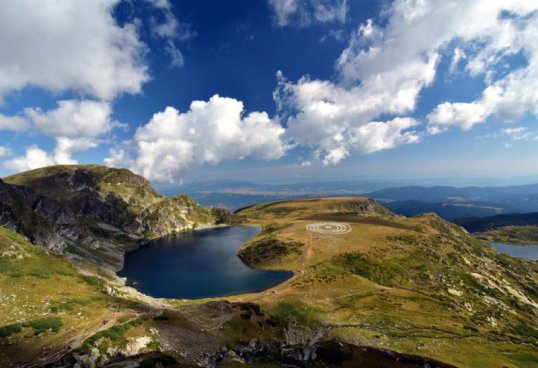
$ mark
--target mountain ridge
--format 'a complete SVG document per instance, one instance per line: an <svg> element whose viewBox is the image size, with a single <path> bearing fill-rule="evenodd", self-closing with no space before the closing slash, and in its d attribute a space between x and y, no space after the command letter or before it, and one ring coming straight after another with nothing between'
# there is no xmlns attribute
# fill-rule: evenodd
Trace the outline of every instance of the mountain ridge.
<svg viewBox="0 0 538 368"><path fill-rule="evenodd" d="M116 270L122 268L124 252L137 247L145 241L177 232L216 225L212 212L199 205L188 196L184 195L165 197L158 194L146 179L125 169L115 169L97 165L62 165L33 170L4 178L0 186L0 224L19 232L37 244L54 251L67 254L72 258Z"/></svg>
<svg viewBox="0 0 538 368"><path fill-rule="evenodd" d="M364 351L384 351L395 359L381 361L379 367L393 367L403 354L415 357L409 366L524 367L536 361L538 300L537 263L498 254L487 242L479 240L459 226L430 213L407 217L395 214L372 199L361 197L310 198L257 204L233 214L234 223L261 226L262 232L240 248L239 257L255 268L292 271L294 277L272 288L258 293L200 300L155 299L137 292L114 275L114 254L121 260L122 254L162 231L192 228L197 220L210 218L213 225L218 215L192 204L187 196L165 197L154 194L141 178L128 172L100 167L56 167L9 178L10 183L0 182L0 220L24 234L46 237L72 242L81 259L94 256L103 261L74 269L61 257L25 241L21 236L0 227L0 283L16 297L0 294L17 313L5 315L0 330L0 359L18 367L44 355L51 362L61 360L57 365L105 366L110 363L127 364L147 353L164 361L190 365L233 367L259 362L264 368L289 364L303 366L324 365L323 354L338 355L339 361L326 366L360 366L379 361ZM25 304L25 294L36 287L40 298L29 307ZM85 329L72 341L78 323L84 323ZM39 346L26 356L26 346ZM59 261L53 269L45 266L54 260ZM132 243L121 243L132 234ZM54 347L46 352L40 348L49 345ZM56 290L52 300L48 288ZM339 231L327 232L333 226ZM34 258L26 256L36 251Z"/></svg>

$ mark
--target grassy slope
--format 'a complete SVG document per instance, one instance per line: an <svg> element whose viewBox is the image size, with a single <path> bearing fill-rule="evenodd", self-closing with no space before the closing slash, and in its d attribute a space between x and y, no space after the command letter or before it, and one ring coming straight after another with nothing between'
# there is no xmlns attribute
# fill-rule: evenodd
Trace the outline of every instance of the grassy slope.
<svg viewBox="0 0 538 368"><path fill-rule="evenodd" d="M493 242L499 242L523 245L534 245L538 244L538 226L532 226L507 226L480 233L476 233L475 236Z"/></svg>
<svg viewBox="0 0 538 368"><path fill-rule="evenodd" d="M28 242L21 236L0 226L0 366L8 366L17 362L30 361L36 362L38 358L45 358L68 350L70 345L80 344L82 340L105 327L102 320L108 320L110 324L123 313L118 309L114 310L117 301L102 291L101 281L95 277L83 275L61 256L54 255Z"/></svg>
<svg viewBox="0 0 538 368"><path fill-rule="evenodd" d="M243 248L240 255L248 262L261 268L294 270L295 277L267 292L221 299L259 303L266 314L259 316L255 311L237 304L205 303L209 300L191 301L166 301L169 307L161 318L150 315L137 320L137 308L124 309L127 301L109 297L93 279L82 276L66 261L26 242L22 237L0 227L0 296L5 299L0 306L0 324L10 334L20 323L21 331L0 340L0 344L10 344L8 349L0 348L0 363L24 360L31 361L60 350L67 345L80 346L81 354L90 354L93 347L112 358L108 349L126 349L132 341L141 338L151 338L144 351L160 349L193 364L203 355L216 353L223 345L248 344L252 338L268 342L275 338L282 339L285 325L288 342L305 342L324 329L327 333L326 338L336 337L357 345L366 345L426 356L463 367L532 367L536 365L536 307L531 304L537 301L536 264L496 255L488 246L436 217L428 215L410 219L391 215L387 210L370 201L356 198L291 201L253 206L239 213L245 222L263 225L264 231ZM330 236L306 232L305 225L326 220L348 222L352 227L351 233ZM110 321L106 326L101 323L105 318ZM28 322L46 320L40 324Z"/></svg>
<svg viewBox="0 0 538 368"><path fill-rule="evenodd" d="M356 344L381 347L407 353L420 354L463 367L526 367L537 366L538 356L536 345L538 338L538 289L536 276L537 264L496 254L486 243L476 240L456 226L450 225L433 215L405 218L391 215L377 205L364 212L368 204L367 200L352 198L328 199L288 201L250 207L240 212L245 221L262 225L265 231L241 250L243 259L256 266L271 269L289 269L297 273L294 278L271 292L251 297L265 308L290 316L290 308L298 314L303 323L323 326L331 329L330 335ZM304 228L307 224L324 220L338 220L337 212L347 212L340 219L352 225L352 232L342 235L325 235L310 233ZM363 213L354 219L348 212Z"/></svg>

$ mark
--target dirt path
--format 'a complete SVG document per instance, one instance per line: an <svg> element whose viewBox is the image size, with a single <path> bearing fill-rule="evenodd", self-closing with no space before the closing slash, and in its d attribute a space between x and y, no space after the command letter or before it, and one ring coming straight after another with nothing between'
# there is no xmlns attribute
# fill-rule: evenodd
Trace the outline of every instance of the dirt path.
<svg viewBox="0 0 538 368"><path fill-rule="evenodd" d="M304 247L305 247L304 252L303 250L302 260L301 264L302 264L301 268L301 272L305 272L304 271L309 263L309 262L312 257L313 238L314 234L310 232L308 232L308 238L307 242Z"/></svg>

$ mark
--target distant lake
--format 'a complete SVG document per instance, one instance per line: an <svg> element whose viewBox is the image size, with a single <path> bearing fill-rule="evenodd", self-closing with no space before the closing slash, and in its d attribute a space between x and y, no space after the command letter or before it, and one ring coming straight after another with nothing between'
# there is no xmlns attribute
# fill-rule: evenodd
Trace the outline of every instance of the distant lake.
<svg viewBox="0 0 538 368"><path fill-rule="evenodd" d="M290 278L294 273L286 271L269 271L253 269L245 265L237 255L241 246L261 231L257 226L235 226L189 232L163 238L152 242L126 255L124 268L117 274L122 277L126 277L129 285L146 294L154 297L188 299L225 296L262 291L270 288Z"/></svg>
<svg viewBox="0 0 538 368"><path fill-rule="evenodd" d="M538 260L538 245L532 245L526 246L516 245L504 243L492 243L492 246L500 253L507 254L518 258L522 258L530 260Z"/></svg>

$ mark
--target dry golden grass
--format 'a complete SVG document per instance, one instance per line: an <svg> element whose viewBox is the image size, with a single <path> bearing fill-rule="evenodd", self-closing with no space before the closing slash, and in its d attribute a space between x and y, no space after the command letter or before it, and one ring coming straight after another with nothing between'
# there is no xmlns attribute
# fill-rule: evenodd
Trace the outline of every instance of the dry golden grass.
<svg viewBox="0 0 538 368"><path fill-rule="evenodd" d="M481 264L492 264L490 272L503 271L497 254L456 227L445 222L433 215L425 215L414 218L395 216L366 199L346 197L286 201L254 206L238 213L250 223L261 225L265 231L246 245L245 249L261 239L275 239L280 242L300 242L299 252L291 252L255 266L264 268L293 270L295 274L293 278L271 290L256 295L242 296L233 299L254 301L271 311L283 303L311 308L313 321L330 329L329 337L336 337L351 343L390 349L405 353L418 354L463 367L538 367L538 352L532 345L518 343L518 337L530 343L534 336L518 336L514 329L518 319L525 320L536 332L538 311L532 307L521 305L511 311L517 316L498 318L496 327L484 320L500 309L483 302L482 295L487 289L476 290L474 285L465 285L459 277L460 273L487 272ZM307 224L333 220L348 223L352 229L349 233L335 235L313 233L306 230ZM370 274L353 273L342 267L342 258L350 254L362 254L365 260L360 264L368 267L379 264L380 276L375 268ZM521 281L528 275L520 274L510 280L514 287L536 287L536 276L528 269L533 281ZM447 293L449 287L465 291L461 298ZM497 295L490 290L500 300L507 303L514 300L509 294ZM520 267L530 267L526 262L513 261ZM466 310L465 303L472 304L473 311ZM506 279L514 275L504 269ZM463 260L464 254L470 265Z"/></svg>

